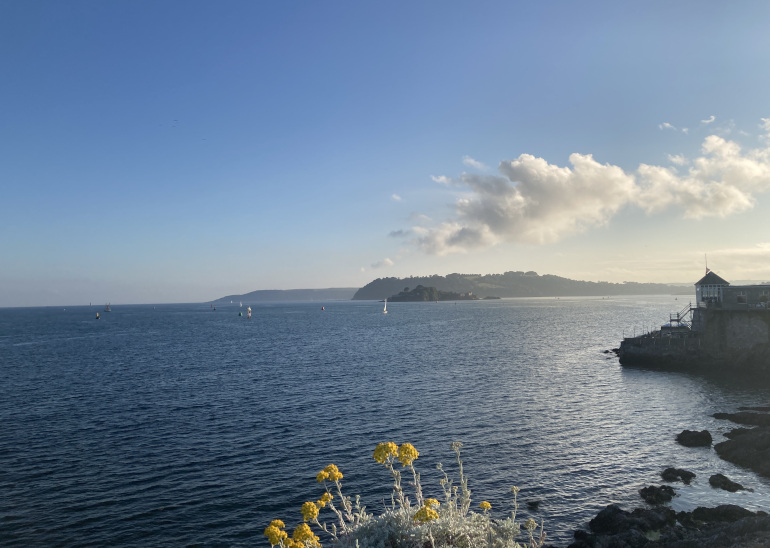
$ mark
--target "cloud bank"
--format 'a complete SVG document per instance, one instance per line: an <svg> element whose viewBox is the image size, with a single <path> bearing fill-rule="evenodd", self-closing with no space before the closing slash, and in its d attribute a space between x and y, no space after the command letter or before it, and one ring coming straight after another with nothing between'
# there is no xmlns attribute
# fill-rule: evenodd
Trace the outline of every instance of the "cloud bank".
<svg viewBox="0 0 770 548"><path fill-rule="evenodd" d="M416 244L427 253L441 255L490 246L502 242L547 244L607 223L624 207L635 206L652 215L670 208L679 208L685 218L725 217L753 207L756 194L770 190L770 147L743 151L737 143L712 134L704 140L699 157L689 160L681 155L669 156L672 166L658 166L641 164L635 172L627 173L620 167L596 161L591 155L571 154L568 168L551 164L544 159L524 153L514 160L501 162L498 167L499 175L463 174L458 178L432 177L436 182L463 190L462 196L456 201L454 218L438 225L432 224L412 227Z"/></svg>

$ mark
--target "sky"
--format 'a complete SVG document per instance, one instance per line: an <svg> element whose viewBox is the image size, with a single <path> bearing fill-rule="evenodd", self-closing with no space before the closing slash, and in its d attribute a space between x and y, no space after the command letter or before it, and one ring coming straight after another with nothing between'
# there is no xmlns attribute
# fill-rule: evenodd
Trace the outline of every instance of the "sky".
<svg viewBox="0 0 770 548"><path fill-rule="evenodd" d="M261 289L360 287L377 278L532 270L583 281L693 283L703 275L706 265L728 281L770 279L770 3L690 1L609 2L284 1L0 0L0 306L50 306L102 303L200 302Z"/></svg>

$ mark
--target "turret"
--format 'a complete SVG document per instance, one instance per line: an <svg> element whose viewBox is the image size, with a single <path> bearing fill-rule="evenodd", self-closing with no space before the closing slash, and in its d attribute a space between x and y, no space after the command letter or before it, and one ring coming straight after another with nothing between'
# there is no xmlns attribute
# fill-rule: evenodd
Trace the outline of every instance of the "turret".
<svg viewBox="0 0 770 548"><path fill-rule="evenodd" d="M728 282L709 270L704 277L695 283L696 297L696 303L697 307L706 307L715 305L723 302L724 294L724 288L730 285Z"/></svg>

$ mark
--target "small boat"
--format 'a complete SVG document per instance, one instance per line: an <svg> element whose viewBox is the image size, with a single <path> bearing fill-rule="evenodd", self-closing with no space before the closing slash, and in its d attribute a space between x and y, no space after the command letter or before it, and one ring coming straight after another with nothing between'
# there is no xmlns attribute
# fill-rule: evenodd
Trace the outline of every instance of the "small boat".
<svg viewBox="0 0 770 548"><path fill-rule="evenodd" d="M111 312L110 302L105 305L104 311L107 312Z"/></svg>
<svg viewBox="0 0 770 548"><path fill-rule="evenodd" d="M384 305L383 314L387 314L388 313L387 308L387 297L384 301Z"/></svg>
<svg viewBox="0 0 770 548"><path fill-rule="evenodd" d="M251 319L252 313L251 307L249 305L247 308L247 319Z"/></svg>
<svg viewBox="0 0 770 548"><path fill-rule="evenodd" d="M96 314L96 319L99 320L100 318L100 316L98 312Z"/></svg>

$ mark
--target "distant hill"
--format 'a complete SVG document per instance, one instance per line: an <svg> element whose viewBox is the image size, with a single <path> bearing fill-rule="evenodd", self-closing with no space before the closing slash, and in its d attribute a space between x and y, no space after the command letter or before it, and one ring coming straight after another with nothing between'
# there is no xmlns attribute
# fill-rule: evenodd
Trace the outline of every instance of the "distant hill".
<svg viewBox="0 0 770 548"><path fill-rule="evenodd" d="M295 301L318 301L351 300L356 292L358 288L329 288L327 289L303 289L281 290L259 290L241 295L231 295L212 301L214 303L225 303L230 301L247 303L264 302Z"/></svg>
<svg viewBox="0 0 770 548"><path fill-rule="evenodd" d="M393 278L378 278L354 293L353 300L379 300L390 297L401 292L407 292L419 285L427 287L434 287L438 290L464 294L471 293L480 297L534 297L579 296L641 295L658 294L687 294L694 293L694 286L681 286L665 284L628 282L620 283L579 281L552 275L539 275L535 272L510 271L503 274L450 274L446 276L435 275L425 277Z"/></svg>

